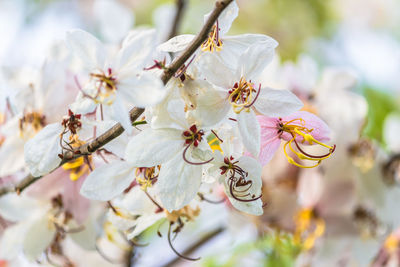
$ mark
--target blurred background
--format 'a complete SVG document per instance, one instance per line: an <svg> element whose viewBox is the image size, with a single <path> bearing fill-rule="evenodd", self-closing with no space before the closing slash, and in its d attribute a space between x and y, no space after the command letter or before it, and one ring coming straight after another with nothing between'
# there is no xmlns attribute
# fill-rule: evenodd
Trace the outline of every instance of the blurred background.
<svg viewBox="0 0 400 267"><path fill-rule="evenodd" d="M371 266L399 266L400 210L397 204L400 200L399 180L400 156L400 0L237 0L240 9L239 14L228 34L259 33L267 34L279 42L275 59L264 72L263 84L273 87L293 90L305 103L305 109L319 115L333 130L331 142L337 145L336 153L317 168L311 170L295 169L280 155L276 156L263 172L266 208L261 218L245 216L222 204L207 204L197 221L188 225L176 241L176 247L186 254L203 257L199 262L182 261L171 250L166 240L157 236L157 227L148 230L141 238L148 246L136 249L133 266ZM166 34L176 8L174 0L0 0L0 66L4 75L14 70L41 66L49 55L57 55L57 45L63 42L66 29L81 28L92 33L105 42L118 43L133 26L153 26ZM179 33L197 33L203 24L203 16L212 9L214 0L187 0Z"/></svg>

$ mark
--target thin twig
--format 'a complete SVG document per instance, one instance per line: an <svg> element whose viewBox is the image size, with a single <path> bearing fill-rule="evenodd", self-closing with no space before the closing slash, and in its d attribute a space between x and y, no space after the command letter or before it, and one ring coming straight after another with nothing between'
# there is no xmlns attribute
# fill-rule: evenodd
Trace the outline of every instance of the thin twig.
<svg viewBox="0 0 400 267"><path fill-rule="evenodd" d="M215 6L211 14L201 30L198 34L181 55L174 59L172 63L165 69L161 77L162 82L166 85L176 72L192 55L201 45L207 38L212 27L221 13L233 0L217 0ZM81 156L91 154L123 133L124 129L120 123L117 123L110 129L90 142L83 145L73 151L67 151L63 153L63 160L57 168L66 163ZM42 177L33 177L32 175L28 175L17 185L13 188L0 188L0 196L12 192L20 193L30 185L40 179ZM144 110L143 108L134 107L134 108L130 110L130 118L133 123L143 114Z"/></svg>
<svg viewBox="0 0 400 267"><path fill-rule="evenodd" d="M174 19L171 30L168 36L168 40L176 36L180 25L182 20L183 15L186 5L186 0L176 0L176 11Z"/></svg>

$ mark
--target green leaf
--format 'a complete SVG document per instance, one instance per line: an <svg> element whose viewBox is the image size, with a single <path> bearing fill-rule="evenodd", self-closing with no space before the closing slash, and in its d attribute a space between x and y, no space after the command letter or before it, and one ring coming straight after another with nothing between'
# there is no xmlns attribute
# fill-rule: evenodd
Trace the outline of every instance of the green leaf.
<svg viewBox="0 0 400 267"><path fill-rule="evenodd" d="M368 103L368 107L367 124L364 129L363 134L372 139L376 140L382 144L383 142L383 126L386 116L397 109L395 101L392 96L384 92L376 90L369 88L364 89L364 94Z"/></svg>

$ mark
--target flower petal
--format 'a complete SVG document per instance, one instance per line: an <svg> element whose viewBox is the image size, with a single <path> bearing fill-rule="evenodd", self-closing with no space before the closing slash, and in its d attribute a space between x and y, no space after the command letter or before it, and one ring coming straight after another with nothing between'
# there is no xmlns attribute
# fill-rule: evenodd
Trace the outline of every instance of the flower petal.
<svg viewBox="0 0 400 267"><path fill-rule="evenodd" d="M99 40L89 33L79 29L74 29L76 30L71 30L66 33L66 39L67 45L71 50L72 53L82 60L84 69L88 71L92 71L96 69L100 69L104 68L106 57L106 51L103 45Z"/></svg>
<svg viewBox="0 0 400 267"><path fill-rule="evenodd" d="M23 247L23 251L26 257L30 260L36 260L47 248L51 243L54 237L55 233L55 226L49 220L47 215L43 214L43 215L33 222L27 231L24 238Z"/></svg>
<svg viewBox="0 0 400 267"><path fill-rule="evenodd" d="M25 140L17 135L12 136L8 136L0 148L0 177L4 177L10 175L15 174L17 171L22 170L25 164L23 154Z"/></svg>
<svg viewBox="0 0 400 267"><path fill-rule="evenodd" d="M157 49L158 51L167 52L173 52L171 53L179 52L185 49L195 37L195 35L189 34L185 34L183 35L179 35L174 37L158 46Z"/></svg>
<svg viewBox="0 0 400 267"><path fill-rule="evenodd" d="M229 30L230 29L233 22L236 18L237 17L239 12L239 8L235 0L233 2L229 4L229 6L225 8L225 9L220 15L218 18L218 25L220 30L219 33L222 36L226 34ZM206 22L212 12L210 12L204 16L204 22Z"/></svg>
<svg viewBox="0 0 400 267"><path fill-rule="evenodd" d="M250 157L244 156L238 159L239 161L238 165L245 171L248 172L247 180L251 180L252 184L248 192L249 194L248 198L257 197L261 195L262 182L261 177L262 168L258 161ZM254 201L247 202L239 201L231 197L229 187L225 182L225 191L228 196L230 201L235 208L244 212L255 215L263 215L262 202L260 198Z"/></svg>
<svg viewBox="0 0 400 267"><path fill-rule="evenodd" d="M287 116L303 107L303 104L294 94L287 90L278 90L267 88L262 88L258 98L254 104L257 110L261 113L268 116L275 117L282 117Z"/></svg>
<svg viewBox="0 0 400 267"><path fill-rule="evenodd" d="M124 97L125 101L135 106L139 107L143 107L152 106L162 101L165 96L166 91L162 82L159 78L154 75L150 73L143 72L139 75L131 77L127 79L123 79L119 81L118 88L118 93Z"/></svg>
<svg viewBox="0 0 400 267"><path fill-rule="evenodd" d="M123 161L117 161L112 163L101 166L95 169L85 180L81 188L80 193L87 198L96 200L107 201L117 196L123 192L134 181L135 177L134 167L130 163Z"/></svg>
<svg viewBox="0 0 400 267"><path fill-rule="evenodd" d="M96 24L102 35L107 41L114 43L118 43L127 33L134 23L134 15L132 11L128 8L117 1L103 0L98 0L94 2L93 10L94 8L94 16L96 20Z"/></svg>
<svg viewBox="0 0 400 267"><path fill-rule="evenodd" d="M181 158L179 151L183 151L184 146L184 142L182 138L182 131L171 129L147 129L134 136L128 144L125 158L136 167L151 167L159 165L169 160L178 153Z"/></svg>
<svg viewBox="0 0 400 267"><path fill-rule="evenodd" d="M248 47L240 57L239 60L239 65L237 69L237 76L241 77L245 77L248 81L250 80L255 81L268 64L272 61L277 44L276 40L271 39L266 40L268 41L256 43Z"/></svg>
<svg viewBox="0 0 400 267"><path fill-rule="evenodd" d="M25 160L26 164L30 171L32 175L36 177L44 175L49 173L57 167L61 163L61 159L57 155L61 153L61 148L59 143L60 139L60 135L63 130L61 124L57 123L48 125L39 132L35 137L31 139L25 144L24 151Z"/></svg>
<svg viewBox="0 0 400 267"><path fill-rule="evenodd" d="M245 147L253 156L258 157L260 150L260 126L255 115L254 111L250 108L249 112L243 111L237 116L238 127L241 138L243 143Z"/></svg>
<svg viewBox="0 0 400 267"><path fill-rule="evenodd" d="M171 212L172 211L182 208L195 198L200 187L202 176L202 167L197 165L192 165L185 162L180 154L177 154L176 156L162 166L158 179L157 184L159 190L158 195L164 208Z"/></svg>
<svg viewBox="0 0 400 267"><path fill-rule="evenodd" d="M140 29L138 30L131 31L129 35L125 39L122 46L121 50L117 53L117 61L115 66L117 70L118 74L118 78L121 79L121 72L126 72L125 70L133 67L139 69L143 69L145 63L149 58L154 50L155 46L156 31L153 29ZM124 73L125 75L129 75L128 73Z"/></svg>

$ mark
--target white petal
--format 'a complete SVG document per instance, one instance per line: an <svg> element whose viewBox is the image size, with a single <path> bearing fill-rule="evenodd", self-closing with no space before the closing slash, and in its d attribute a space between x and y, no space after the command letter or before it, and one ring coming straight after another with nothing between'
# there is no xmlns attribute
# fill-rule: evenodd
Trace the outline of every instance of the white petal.
<svg viewBox="0 0 400 267"><path fill-rule="evenodd" d="M400 116L396 114L391 114L385 119L384 124L384 129L383 134L384 132L384 138L385 142L390 150L394 152L399 152L400 150L400 140L399 136L400 128Z"/></svg>
<svg viewBox="0 0 400 267"><path fill-rule="evenodd" d="M130 214L134 215L151 214L155 212L158 208L155 205L148 197L145 193L139 186L135 186L126 194L125 194L124 198L121 202L121 206L128 211L129 211Z"/></svg>
<svg viewBox="0 0 400 267"><path fill-rule="evenodd" d="M184 146L184 142L181 131L172 129L146 129L141 132L132 138L127 147L125 158L135 166L138 167L151 167L159 165L171 159L176 154L180 154L179 151L183 151Z"/></svg>
<svg viewBox="0 0 400 267"><path fill-rule="evenodd" d="M168 162L162 165L157 184L159 190L158 195L164 208L171 212L173 210L177 210L182 208L195 198L200 187L202 176L202 167L198 165L192 165L185 162L180 154L178 154Z"/></svg>
<svg viewBox="0 0 400 267"><path fill-rule="evenodd" d="M278 44L275 42L266 41L268 42L261 42L254 44L247 48L245 52L240 56L239 61L240 66L237 70L239 71L238 76L247 78L245 79L255 81L259 75L272 60L275 52L275 48Z"/></svg>
<svg viewBox="0 0 400 267"><path fill-rule="evenodd" d="M106 40L112 43L116 43L120 41L127 33L134 23L134 15L132 11L127 7L121 4L117 1L111 0L96 0L94 3L94 16L96 20L96 24L102 35Z"/></svg>
<svg viewBox="0 0 400 267"><path fill-rule="evenodd" d="M129 134L131 133L132 129L132 125L130 119L129 111L126 108L120 96L116 95L115 98L114 102L111 106L103 105L105 114L108 114L112 120L119 122L127 132Z"/></svg>
<svg viewBox="0 0 400 267"><path fill-rule="evenodd" d="M66 37L67 46L71 49L72 53L83 61L85 70L89 71L93 71L95 69L102 69L105 64L106 55L106 51L103 45L99 40L89 33L82 30L77 29L75 30L71 30L67 32Z"/></svg>
<svg viewBox="0 0 400 267"><path fill-rule="evenodd" d="M97 168L87 177L83 184L81 188L80 193L87 198L96 200L107 201L117 196L123 192L134 181L135 177L134 167L130 163L123 161L117 161L109 164L104 165Z"/></svg>
<svg viewBox="0 0 400 267"><path fill-rule="evenodd" d="M23 247L23 251L26 257L30 260L36 260L46 249L51 243L54 237L55 233L55 226L49 221L48 216L44 214L32 223L29 229L28 229L24 238Z"/></svg>
<svg viewBox="0 0 400 267"><path fill-rule="evenodd" d="M21 252L23 243L25 236L27 230L30 225L27 223L19 223L14 225L7 227L3 233L0 240L0 259L11 260L15 258Z"/></svg>
<svg viewBox="0 0 400 267"><path fill-rule="evenodd" d="M249 112L243 111L237 116L238 127L241 138L243 143L245 147L254 157L258 157L260 151L260 147L261 129L254 112L251 108Z"/></svg>
<svg viewBox="0 0 400 267"><path fill-rule="evenodd" d="M70 106L71 111L72 111L77 114L83 114L92 113L95 109L97 106L97 105L93 100L88 97L83 97L82 93L79 93L76 99Z"/></svg>
<svg viewBox="0 0 400 267"><path fill-rule="evenodd" d="M192 81L187 81L182 89L184 92L189 92L188 88L192 87L196 89L195 93L193 94L195 109L188 109L187 116L200 125L205 128L210 127L215 125L225 118L228 113L230 109L231 104L227 101L228 93L224 91L218 90L205 80L196 80Z"/></svg>
<svg viewBox="0 0 400 267"><path fill-rule="evenodd" d="M151 55L154 50L155 46L156 31L153 29L143 29L131 31L129 35L125 39L122 47L117 56L118 61L116 67L118 72L124 72L123 68L124 69L133 67L138 68L143 68L146 61Z"/></svg>
<svg viewBox="0 0 400 267"><path fill-rule="evenodd" d="M19 137L17 132L15 136L8 136L4 142L0 147L0 178L5 176L14 174L20 170L24 167L25 163L23 155L25 140Z"/></svg>
<svg viewBox="0 0 400 267"><path fill-rule="evenodd" d="M25 144L24 151L25 160L26 164L30 171L32 175L36 177L44 175L50 172L56 168L61 163L61 159L57 155L61 153L60 140L60 135L63 129L60 123L54 123L47 126L40 131L35 137L31 139Z"/></svg>
<svg viewBox="0 0 400 267"><path fill-rule="evenodd" d="M215 85L227 90L233 86L235 82L239 81L240 77L236 74L234 69L232 68L237 67L230 62L228 64L215 53L203 53L199 55L197 61L198 65L201 72L202 77L210 82ZM209 66L213 66L212 68Z"/></svg>
<svg viewBox="0 0 400 267"><path fill-rule="evenodd" d="M233 2L229 4L229 6L225 8L225 9L220 15L218 18L218 25L220 29L220 30L219 34L222 36L226 34L229 30L230 29L233 22L236 18L237 17L239 12L239 8L237 5L236 1L233 1ZM206 22L208 18L211 14L211 12L204 16L204 22Z"/></svg>
<svg viewBox="0 0 400 267"><path fill-rule="evenodd" d="M241 61L241 56L251 45L263 43L266 47L270 47L271 52L278 44L275 40L270 37L266 35L260 34L240 34L242 35L229 36L225 36L222 40L223 44L221 51L217 52L209 53L203 53L208 55L212 55L219 58L220 62L229 67L233 69L240 69L242 63Z"/></svg>
<svg viewBox="0 0 400 267"><path fill-rule="evenodd" d="M248 172L247 180L251 180L252 184L248 192L252 196L257 197L261 195L262 182L261 177L262 168L259 162L255 159L248 157L244 156L240 158L238 164L244 171ZM262 203L261 199L253 201L247 202L238 201L231 197L229 197L230 201L235 208L244 212L255 215L263 215ZM230 196L229 190L229 186L225 183L225 189L228 196Z"/></svg>
<svg viewBox="0 0 400 267"><path fill-rule="evenodd" d="M143 107L152 106L162 101L165 95L166 91L162 82L160 79L151 73L144 72L139 75L131 77L131 78L120 80L118 86L118 93L124 97L125 101L135 106L139 107Z"/></svg>
<svg viewBox="0 0 400 267"><path fill-rule="evenodd" d="M287 90L278 90L267 88L261 88L260 94L254 105L259 112L265 115L273 117L280 117L287 116L296 111L297 111L303 107L303 104L294 94Z"/></svg>
<svg viewBox="0 0 400 267"><path fill-rule="evenodd" d="M154 224L161 219L165 218L165 213L163 212L158 212L160 213L149 214L143 215L136 219L136 225L133 231L132 232L128 232L127 237L130 240L135 237Z"/></svg>
<svg viewBox="0 0 400 267"><path fill-rule="evenodd" d="M157 47L157 50L165 52L173 52L171 53L179 52L185 49L190 43L194 38L195 36L190 34L186 34L184 35L179 35L175 37L172 38L166 42L162 44Z"/></svg>
<svg viewBox="0 0 400 267"><path fill-rule="evenodd" d="M37 207L38 203L35 199L30 198L24 195L11 194L7 194L0 198L0 215L7 220L13 222L20 221L26 219L32 212Z"/></svg>

